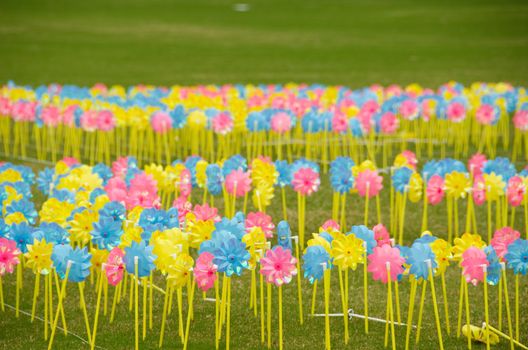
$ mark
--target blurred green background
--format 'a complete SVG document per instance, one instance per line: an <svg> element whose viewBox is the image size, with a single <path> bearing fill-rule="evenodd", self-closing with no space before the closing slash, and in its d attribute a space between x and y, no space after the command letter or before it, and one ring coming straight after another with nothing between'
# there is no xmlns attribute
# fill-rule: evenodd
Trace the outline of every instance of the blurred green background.
<svg viewBox="0 0 528 350"><path fill-rule="evenodd" d="M449 80L457 80L467 84L474 81L506 81L525 85L528 81L528 1L336 1L279 1L273 0L249 1L250 9L246 12L234 11L234 1L195 0L186 2L153 0L89 1L41 1L1 0L0 5L0 82L12 79L22 84L59 83L91 84L98 82L127 85L141 83L157 84L264 83L302 82L346 85L356 87L374 83L384 84L417 82L429 86L436 86Z"/></svg>

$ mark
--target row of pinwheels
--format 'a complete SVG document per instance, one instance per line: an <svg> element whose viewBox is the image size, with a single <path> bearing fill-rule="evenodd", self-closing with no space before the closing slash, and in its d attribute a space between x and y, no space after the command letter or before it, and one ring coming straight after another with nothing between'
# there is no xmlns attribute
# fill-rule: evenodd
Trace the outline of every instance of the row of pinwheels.
<svg viewBox="0 0 528 350"><path fill-rule="evenodd" d="M335 86L289 84L263 86L241 85L174 87L133 86L127 90L121 86L107 87L100 83L91 88L55 84L33 88L9 82L0 88L0 124L4 153L23 156L34 153L40 160L49 159L54 162L65 156L74 156L91 164L124 155L133 155L141 161L145 159L169 164L176 156L180 158L199 153L214 161L246 150L249 159L262 154L292 161L292 154L324 162L337 156L366 151L372 160L378 154L392 150L395 138L403 145L415 138L417 152L426 151L431 158L435 147L440 147L444 158L447 154L446 144L453 146L454 157L468 153L471 144L493 156L502 141L503 148L510 151L511 123L514 127L513 154L514 159L528 147L528 99L525 88L502 84L475 83L469 87L453 82L442 85L436 91L413 84L404 88L394 85L384 88L378 85L356 90Z"/></svg>

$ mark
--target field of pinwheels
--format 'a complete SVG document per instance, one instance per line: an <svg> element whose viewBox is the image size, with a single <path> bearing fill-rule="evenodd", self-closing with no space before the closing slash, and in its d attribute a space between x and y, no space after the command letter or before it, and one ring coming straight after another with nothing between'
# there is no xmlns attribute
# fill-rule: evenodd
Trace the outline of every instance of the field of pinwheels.
<svg viewBox="0 0 528 350"><path fill-rule="evenodd" d="M521 2L370 3L253 1L246 3L207 0L192 2L94 1L86 2L4 1L0 9L0 348L199 349L295 349L308 347L331 349L527 348L528 234L528 45L528 6Z"/></svg>

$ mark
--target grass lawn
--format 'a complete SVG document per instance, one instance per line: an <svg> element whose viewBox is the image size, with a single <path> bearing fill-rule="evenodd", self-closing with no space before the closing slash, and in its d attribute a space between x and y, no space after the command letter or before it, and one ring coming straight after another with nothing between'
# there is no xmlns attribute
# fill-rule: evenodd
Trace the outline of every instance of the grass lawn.
<svg viewBox="0 0 528 350"><path fill-rule="evenodd" d="M36 85L54 82L88 85L98 82L127 85L141 83L161 84L252 83L283 83L288 81L347 85L357 87L375 83L385 84L418 82L433 87L449 80L456 80L466 83L477 81L508 81L520 85L528 85L528 4L524 2L445 1L436 3L376 1L353 2L335 1L250 1L250 12L233 11L234 2L216 1L169 2L165 1L89 1L85 2L4 0L0 4L0 81L14 80L18 83ZM247 271L242 278L234 279L231 343L233 349L266 348L260 344L260 319L253 317L249 307L249 275ZM324 318L306 318L303 326L298 325L295 283L284 291L285 348L324 347ZM45 349L42 323L22 315L16 320L13 310L7 308L5 313L0 313L0 349ZM115 322L109 326L108 317L101 316L97 344L106 349L133 349L133 316L126 300L119 304ZM197 292L190 338L190 349L211 349L214 345L214 304L201 301ZM325 179L321 190L307 201L307 232L312 232L331 215L331 187ZM453 267L448 272L448 298L450 310L451 336L443 332L446 349L466 348L466 341L455 337L460 269ZM383 346L384 325L372 323L369 335L363 334L363 321L353 320L350 324L350 349L377 349ZM66 314L69 329L85 338L82 313L78 307L78 292L75 284L70 284L66 301ZM438 348L432 305L428 295L419 349ZM370 280L369 296L370 314L383 319L385 314L386 289ZM363 313L362 271L350 273L350 306L358 313ZM421 205L408 204L405 235L408 243L418 236L421 223ZM140 344L144 348L157 348L163 303L163 296L156 292L154 328ZM446 205L430 208L430 228L435 235L446 237ZM470 288L473 325L483 321L482 286ZM177 315L175 308L167 323L164 348L181 348L177 333ZM348 224L362 224L363 201L354 197L348 201ZM26 270L21 306L24 311L32 310L33 276ZM344 349L342 318L331 318L333 349ZM57 334L54 346L58 349L76 349L86 347L78 338ZM410 285L404 281L400 286L402 321L406 320ZM14 306L14 275L4 278L5 302ZM333 273L332 312L340 312L339 282ZM491 320L497 324L497 288L490 287ZM292 228L296 231L296 198L289 192L288 199ZM303 280L304 313L308 314L312 287ZM92 320L95 307L95 291L87 287L88 311ZM480 234L486 232L486 208L478 208ZM273 346L277 347L278 320L274 303L273 320ZM279 197L269 210L275 219L281 216ZM397 327L398 348L404 345L405 329ZM525 302L521 310L521 327L528 330ZM388 191L384 191L383 219L388 219ZM319 291L316 312L323 312L323 298ZM520 291L525 296L528 285L527 279L523 277ZM502 340L495 348L506 349L510 345ZM521 215L517 215L517 229L524 227ZM513 296L513 276L509 274L510 296ZM158 275L156 284L164 288L164 280ZM521 331L521 341L528 344L528 336ZM465 209L461 207L461 223L465 223ZM43 315L43 303L38 305L38 315ZM437 297L442 300L438 279ZM193 198L198 201L201 195L198 191Z"/></svg>

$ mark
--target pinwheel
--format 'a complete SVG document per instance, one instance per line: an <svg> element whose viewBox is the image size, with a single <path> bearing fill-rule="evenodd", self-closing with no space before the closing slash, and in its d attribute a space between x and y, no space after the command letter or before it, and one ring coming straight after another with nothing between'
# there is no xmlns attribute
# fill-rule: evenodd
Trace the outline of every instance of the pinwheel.
<svg viewBox="0 0 528 350"><path fill-rule="evenodd" d="M311 195L318 190L320 185L319 166L314 163L301 158L292 165L292 187L297 192L298 204L298 222L299 238L301 247L304 247L305 217L306 197Z"/></svg>
<svg viewBox="0 0 528 350"><path fill-rule="evenodd" d="M526 275L528 268L528 241L519 238L514 241L507 246L508 252L502 257L507 261L508 267L514 271L515 275L515 338L519 340L520 329L519 322L519 274Z"/></svg>
<svg viewBox="0 0 528 350"><path fill-rule="evenodd" d="M528 202L526 198L526 186L525 182L522 177L518 176L512 176L509 180L507 186L506 194L507 196L508 204L512 206L510 226L514 226L515 222L515 218L516 208L522 204ZM503 218L504 223L506 224L508 218ZM505 210L507 214L507 205L505 205ZM525 207L525 215L527 215L526 212L526 204Z"/></svg>
<svg viewBox="0 0 528 350"><path fill-rule="evenodd" d="M395 197L393 194L394 192L391 192L391 232L398 232L398 241L401 245L403 241L403 232L405 213L405 208L409 189L409 185L413 172L414 171L407 167L401 167L394 170L391 177L392 181L392 186L391 191L395 190Z"/></svg>
<svg viewBox="0 0 528 350"><path fill-rule="evenodd" d="M251 180L249 172L245 172L241 170L234 170L225 177L225 187L228 194L232 196L231 202L225 207L229 209L229 216L233 216L236 210L236 197L244 197L249 191L251 187Z"/></svg>
<svg viewBox="0 0 528 350"><path fill-rule="evenodd" d="M280 246L279 246L267 251L265 256L261 260L261 266L260 273L265 276L266 282L275 284L278 288L279 318L279 348L282 349L283 345L283 328L282 305L282 285L290 282L293 276L297 274L297 261L291 254L291 250L285 250Z"/></svg>
<svg viewBox="0 0 528 350"><path fill-rule="evenodd" d="M281 189L282 208L283 212L283 219L287 221L287 217L286 196L285 187L291 185L292 177L291 168L287 161L283 160L277 160L275 163L275 167L278 173L278 175L276 183Z"/></svg>
<svg viewBox="0 0 528 350"><path fill-rule="evenodd" d="M19 299L20 297L19 292L20 288L19 267L20 259L19 261L19 256L21 252L18 248L16 242L12 240L2 237L0 237L0 292L2 311L5 311L4 300L3 288L2 281L2 277L7 273L13 273L14 267L17 266L17 284L16 288L17 292L16 303L16 315L18 318L19 312Z"/></svg>
<svg viewBox="0 0 528 350"><path fill-rule="evenodd" d="M333 195L332 216L333 220L338 220L338 216L340 216L340 220L341 226L346 227L345 217L346 194L353 189L355 180L352 172L352 168L355 164L349 157L338 157L330 163L330 182L334 191Z"/></svg>
<svg viewBox="0 0 528 350"><path fill-rule="evenodd" d="M356 178L356 187L360 196L365 197L365 225L368 225L368 206L370 197L376 197L377 218L377 222L381 222L381 209L379 197L379 193L383 187L382 180L384 179L378 175L377 171L369 170L368 169L359 172Z"/></svg>

